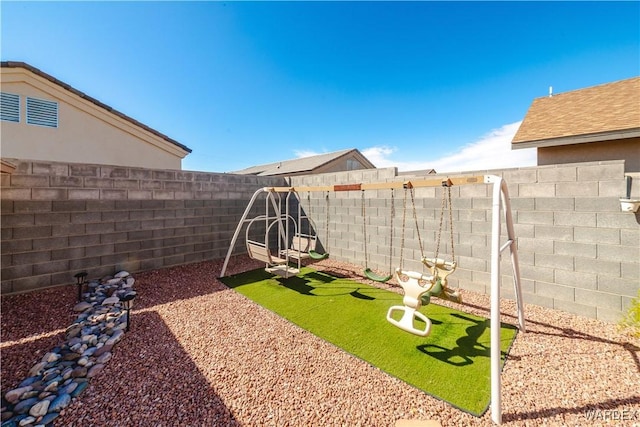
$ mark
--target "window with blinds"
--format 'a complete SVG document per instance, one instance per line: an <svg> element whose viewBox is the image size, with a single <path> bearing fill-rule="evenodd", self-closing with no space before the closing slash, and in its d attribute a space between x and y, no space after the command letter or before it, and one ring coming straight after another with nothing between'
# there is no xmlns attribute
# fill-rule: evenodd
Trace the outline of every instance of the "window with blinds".
<svg viewBox="0 0 640 427"><path fill-rule="evenodd" d="M20 99L19 95L8 93L0 92L0 120L5 121L14 122L18 123L20 120Z"/></svg>
<svg viewBox="0 0 640 427"><path fill-rule="evenodd" d="M27 124L58 128L58 102L46 100L28 97L26 99L26 120Z"/></svg>

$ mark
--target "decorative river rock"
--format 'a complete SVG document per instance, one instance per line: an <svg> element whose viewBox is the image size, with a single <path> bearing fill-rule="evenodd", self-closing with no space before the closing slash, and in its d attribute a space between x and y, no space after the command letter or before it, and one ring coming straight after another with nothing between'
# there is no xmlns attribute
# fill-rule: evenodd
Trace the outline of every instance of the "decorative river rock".
<svg viewBox="0 0 640 427"><path fill-rule="evenodd" d="M127 271L121 271L113 276L90 281L88 285L89 292L83 294L83 300L73 307L74 312L79 313L74 323L67 328L65 334L66 341L45 354L28 372L28 377L15 388L6 392L2 398L1 409L1 427L36 426L53 426L54 421L66 407L86 389L89 379L98 376L111 357L112 347L122 339L127 320L127 312L123 309L121 298L136 294L132 287L135 281Z"/></svg>

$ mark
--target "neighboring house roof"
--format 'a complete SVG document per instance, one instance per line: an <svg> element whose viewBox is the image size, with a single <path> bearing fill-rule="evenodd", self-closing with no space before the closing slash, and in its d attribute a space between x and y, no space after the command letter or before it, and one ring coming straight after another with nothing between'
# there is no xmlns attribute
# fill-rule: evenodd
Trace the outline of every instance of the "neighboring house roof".
<svg viewBox="0 0 640 427"><path fill-rule="evenodd" d="M105 104L46 73L24 62L12 61L0 61L0 67L7 68L23 68L61 87L111 113L169 142L190 153L193 151L186 146L156 130L151 128L144 124L120 112Z"/></svg>
<svg viewBox="0 0 640 427"><path fill-rule="evenodd" d="M640 136L640 76L629 79L545 97L534 99L524 119L512 141L512 148L546 147L600 141L616 140Z"/></svg>
<svg viewBox="0 0 640 427"><path fill-rule="evenodd" d="M398 177L399 176L410 175L415 176L419 176L437 174L437 171L434 169L424 169L422 170L402 171L397 172Z"/></svg>
<svg viewBox="0 0 640 427"><path fill-rule="evenodd" d="M306 172L310 172L322 166L346 156L355 155L365 168L376 168L373 164L356 149L349 149L341 151L294 159L261 165L251 167L230 173L236 174L266 176L294 174Z"/></svg>

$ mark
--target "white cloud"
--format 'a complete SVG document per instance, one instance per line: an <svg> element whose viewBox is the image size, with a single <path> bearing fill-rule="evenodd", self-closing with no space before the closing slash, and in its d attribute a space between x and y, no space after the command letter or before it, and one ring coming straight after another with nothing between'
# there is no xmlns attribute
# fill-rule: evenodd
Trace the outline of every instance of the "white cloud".
<svg viewBox="0 0 640 427"><path fill-rule="evenodd" d="M454 172L532 166L536 164L536 148L515 150L511 150L511 141L522 122L515 122L493 130L481 137L476 141L463 146L460 150L452 154L437 159L415 160L404 160L396 161L391 159L391 155L395 153L402 154L398 149L384 146L366 148L361 152L377 167L388 167L397 166L399 171L407 171L429 169L434 169L438 172Z"/></svg>
<svg viewBox="0 0 640 427"><path fill-rule="evenodd" d="M374 164L378 168L392 167L398 165L388 157L398 149L385 146L378 146L376 147L372 147L362 150L362 154Z"/></svg>
<svg viewBox="0 0 640 427"><path fill-rule="evenodd" d="M511 150L511 142L521 123L517 122L493 130L476 141L466 145L457 153L438 159L435 168L437 172L445 172L492 169L509 168L535 165L537 161L536 148Z"/></svg>
<svg viewBox="0 0 640 427"><path fill-rule="evenodd" d="M296 158L302 158L309 157L321 154L323 154L323 153L310 150L294 150L294 155L295 153Z"/></svg>
<svg viewBox="0 0 640 427"><path fill-rule="evenodd" d="M427 150L417 151L408 147L402 148L387 146L375 146L360 150L377 168L397 167L399 171L412 171L430 169L435 169L437 173L446 172L479 171L483 170L534 166L537 161L535 148L514 150L511 149L511 141L522 122L518 121L492 130L475 141L465 145L455 152L437 159L431 158ZM293 151L297 159L327 153L326 150L318 151L301 149ZM425 158L420 160L420 152L425 153Z"/></svg>

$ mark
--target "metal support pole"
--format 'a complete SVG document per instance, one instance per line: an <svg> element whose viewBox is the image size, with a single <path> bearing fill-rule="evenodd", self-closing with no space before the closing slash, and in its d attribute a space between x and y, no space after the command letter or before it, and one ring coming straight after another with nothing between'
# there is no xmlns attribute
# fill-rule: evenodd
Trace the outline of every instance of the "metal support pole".
<svg viewBox="0 0 640 427"><path fill-rule="evenodd" d="M264 188L260 188L254 192L251 199L246 208L238 224L234 233L229 247L226 255L220 275L220 277L224 277L229 260L237 239L242 228L254 203L258 196L264 192Z"/></svg>
<svg viewBox="0 0 640 427"><path fill-rule="evenodd" d="M491 268L490 309L491 313L490 326L490 355L491 359L490 363L491 385L491 417L494 422L499 425L501 424L501 373L500 364L501 360L500 313L500 240L501 218L500 214L502 178L498 177L492 177L491 181L493 185L492 220L491 263Z"/></svg>

